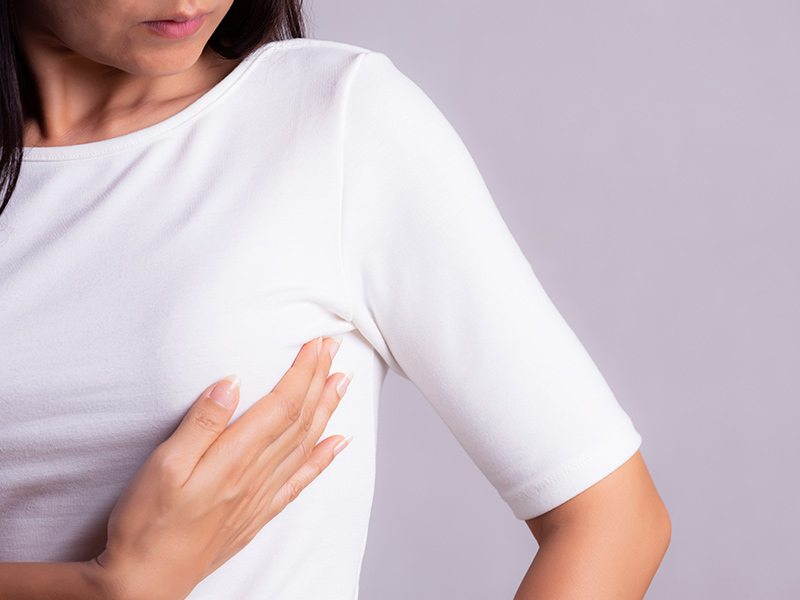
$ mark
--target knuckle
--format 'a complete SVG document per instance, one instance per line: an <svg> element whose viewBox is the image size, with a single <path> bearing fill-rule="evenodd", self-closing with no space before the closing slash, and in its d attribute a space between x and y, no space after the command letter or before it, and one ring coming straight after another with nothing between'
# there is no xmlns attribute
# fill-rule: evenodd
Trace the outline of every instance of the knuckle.
<svg viewBox="0 0 800 600"><path fill-rule="evenodd" d="M242 496L241 486L239 477L234 477L228 476L225 480L221 482L218 491L218 497L221 502L229 506L236 505Z"/></svg>
<svg viewBox="0 0 800 600"><path fill-rule="evenodd" d="M295 422L299 419L301 414L302 400L298 397L288 393L280 393L277 399L282 415L290 422Z"/></svg>
<svg viewBox="0 0 800 600"><path fill-rule="evenodd" d="M307 434L315 436L317 440L322 434L328 423L331 417L332 410L322 405L316 410L314 422L311 429Z"/></svg>
<svg viewBox="0 0 800 600"><path fill-rule="evenodd" d="M320 413L320 418L326 422L331 418L335 410L339 405L340 399L335 392L325 396L321 399L318 412Z"/></svg>
<svg viewBox="0 0 800 600"><path fill-rule="evenodd" d="M313 463L312 466L314 470L314 479L318 476L330 465L332 461L332 457L327 457L322 457Z"/></svg>
<svg viewBox="0 0 800 600"><path fill-rule="evenodd" d="M306 409L301 411L300 423L303 432L308 433L311 429L314 423L315 419L315 411L310 409Z"/></svg>
<svg viewBox="0 0 800 600"><path fill-rule="evenodd" d="M299 453L305 458L309 457L313 451L316 445L316 439L310 436L306 436L301 442L298 448Z"/></svg>
<svg viewBox="0 0 800 600"><path fill-rule="evenodd" d="M150 455L154 466L164 482L177 482L182 478L186 467L185 462L180 455L169 451L162 447L159 447Z"/></svg>
<svg viewBox="0 0 800 600"><path fill-rule="evenodd" d="M218 419L212 414L204 410L200 410L192 413L192 423L196 426L204 430L216 433L220 430L220 424Z"/></svg>
<svg viewBox="0 0 800 600"><path fill-rule="evenodd" d="M287 494L288 502L290 503L297 499L302 491L304 487L302 483L298 480L294 480L287 482Z"/></svg>

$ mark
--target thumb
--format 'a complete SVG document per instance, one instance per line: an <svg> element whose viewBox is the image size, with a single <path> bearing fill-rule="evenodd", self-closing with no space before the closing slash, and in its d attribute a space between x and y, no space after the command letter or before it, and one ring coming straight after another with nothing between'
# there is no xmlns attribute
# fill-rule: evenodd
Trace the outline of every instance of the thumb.
<svg viewBox="0 0 800 600"><path fill-rule="evenodd" d="M206 389L188 411L175 431L161 446L163 451L181 457L181 462L186 461L191 471L206 451L225 429L234 412L239 399L239 389L241 380L238 375L232 374Z"/></svg>

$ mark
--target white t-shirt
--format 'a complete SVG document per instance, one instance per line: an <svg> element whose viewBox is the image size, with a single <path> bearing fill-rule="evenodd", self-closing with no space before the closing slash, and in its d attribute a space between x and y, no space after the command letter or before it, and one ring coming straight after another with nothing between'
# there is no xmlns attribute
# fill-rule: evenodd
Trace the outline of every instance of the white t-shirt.
<svg viewBox="0 0 800 600"><path fill-rule="evenodd" d="M345 335L331 372L354 370L355 378L323 436L355 434L352 444L242 551L196 587L191 600L306 599L356 599L374 486L378 397L388 369L413 380L519 520L534 517L570 499L616 469L636 452L642 440L588 355L545 294L500 215L467 149L435 104L383 54L339 42L297 39L267 44L190 107L160 123L117 138L74 146L27 149L19 184L0 221L0 561L86 560L103 550L107 519L122 489L156 445L170 435L190 405L208 385L232 372L242 375L242 397L235 418L274 387L305 342L319 335Z"/></svg>

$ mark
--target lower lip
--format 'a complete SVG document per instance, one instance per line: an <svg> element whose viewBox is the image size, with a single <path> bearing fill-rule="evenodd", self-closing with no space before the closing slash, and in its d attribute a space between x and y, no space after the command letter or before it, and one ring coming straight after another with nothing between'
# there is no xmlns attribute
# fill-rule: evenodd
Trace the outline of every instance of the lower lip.
<svg viewBox="0 0 800 600"><path fill-rule="evenodd" d="M180 22L168 20L143 22L143 24L156 34L169 39L179 39L188 37L194 34L202 27L206 16L205 14L186 21Z"/></svg>

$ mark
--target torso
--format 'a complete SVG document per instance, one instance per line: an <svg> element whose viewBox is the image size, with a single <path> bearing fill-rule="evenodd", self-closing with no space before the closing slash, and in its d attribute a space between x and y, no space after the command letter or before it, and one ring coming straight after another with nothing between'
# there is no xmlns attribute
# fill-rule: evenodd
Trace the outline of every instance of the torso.
<svg viewBox="0 0 800 600"><path fill-rule="evenodd" d="M239 600L251 598L354 600L374 487L377 398L387 367L350 319L352 296L341 267L340 224L342 93L360 50L334 44L299 40L270 44L258 58L179 113L130 134L86 144L27 149L19 183L0 221L0 358L0 408L0 561L86 561L103 550L109 514L124 488L152 450L170 435L202 389L229 372L239 372L244 383L236 418L275 386L304 342L318 335L345 335L331 371L359 373L323 435L352 434L358 439L248 546L192 591L192 600Z"/></svg>

